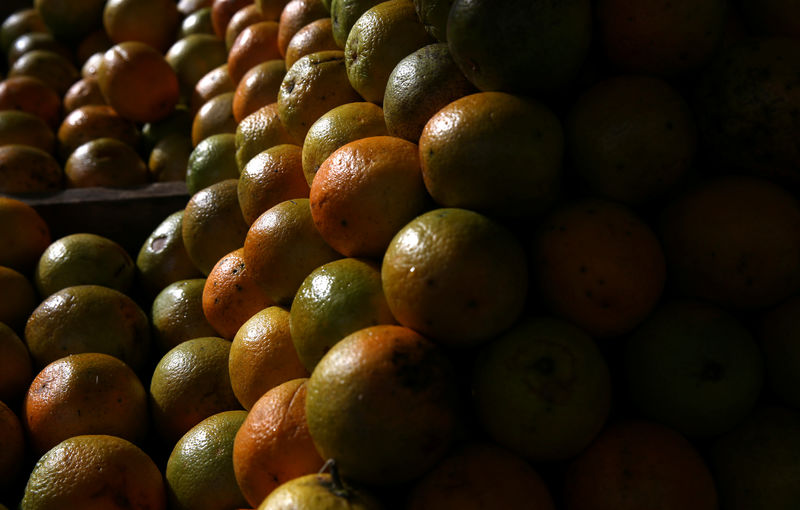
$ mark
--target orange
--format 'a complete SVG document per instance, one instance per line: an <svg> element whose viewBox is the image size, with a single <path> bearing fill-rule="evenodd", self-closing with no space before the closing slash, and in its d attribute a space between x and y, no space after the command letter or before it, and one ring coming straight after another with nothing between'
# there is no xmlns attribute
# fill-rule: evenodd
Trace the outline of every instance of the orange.
<svg viewBox="0 0 800 510"><path fill-rule="evenodd" d="M50 32L59 39L70 41L78 41L101 25L105 0L81 0L70 2L64 2L60 0L34 0L33 5Z"/></svg>
<svg viewBox="0 0 800 510"><path fill-rule="evenodd" d="M663 211L660 231L671 284L678 292L729 307L741 309L758 309L776 305L800 290L800 268L795 262L800 255L800 204L795 196L776 184L764 179L739 176L721 176L698 184L681 192Z"/></svg>
<svg viewBox="0 0 800 510"><path fill-rule="evenodd" d="M203 312L209 323L226 339L233 339L243 324L259 311L276 303L264 292L252 276L252 271L243 257L243 248L239 248L224 256L217 262L209 274L203 290L202 301Z"/></svg>
<svg viewBox="0 0 800 510"><path fill-rule="evenodd" d="M110 39L117 44L128 41L137 41L145 44L162 54L166 51L173 42L180 23L180 16L176 3L172 0L107 0L103 12L103 26Z"/></svg>
<svg viewBox="0 0 800 510"><path fill-rule="evenodd" d="M419 143L422 170L426 187L436 202L444 207L457 207L475 210L491 216L506 217L531 217L539 215L553 204L559 191L565 147L562 127L559 119L549 108L533 99L500 92L482 92L460 98L443 107L428 120L420 136ZM494 168L488 173L485 168Z"/></svg>
<svg viewBox="0 0 800 510"><path fill-rule="evenodd" d="M185 181L188 163L193 147L191 137L180 133L174 133L159 140L151 151L147 163L149 174L149 180L157 182L166 182Z"/></svg>
<svg viewBox="0 0 800 510"><path fill-rule="evenodd" d="M563 320L549 317L526 316L492 341L476 355L470 387L478 421L491 439L532 462L555 462L572 458L588 446L601 430L610 414L612 391L610 370L596 343L582 330Z"/></svg>
<svg viewBox="0 0 800 510"><path fill-rule="evenodd" d="M201 9L207 8L211 8L213 0L179 0L177 4L179 12L186 16Z"/></svg>
<svg viewBox="0 0 800 510"><path fill-rule="evenodd" d="M243 119L236 128L236 136L235 140L236 150L236 161L240 173L249 161L258 154L272 147L283 144L294 144L293 139L287 131L280 119L277 103L271 103L257 110Z"/></svg>
<svg viewBox="0 0 800 510"><path fill-rule="evenodd" d="M59 153L65 161L73 151L85 143L98 138L114 138L135 148L139 142L140 136L139 129L133 121L123 118L111 107L107 105L87 105L76 109L66 116L62 122L57 133L57 137L59 144Z"/></svg>
<svg viewBox="0 0 800 510"><path fill-rule="evenodd" d="M9 267L25 274L34 268L40 256L51 242L50 227L34 208L22 201L13 198L0 196L0 265Z"/></svg>
<svg viewBox="0 0 800 510"><path fill-rule="evenodd" d="M309 433L306 420L307 379L301 378L288 381L268 391L255 403L234 439L233 458L236 479L247 501L254 507L258 506L268 494L283 483L303 475L314 473L322 467L323 461L315 448Z"/></svg>
<svg viewBox="0 0 800 510"><path fill-rule="evenodd" d="M334 40L331 27L331 20L329 16L324 18L315 20L300 28L292 37L289 42L285 51L285 65L288 70L299 58L312 53L329 50L336 50L340 49Z"/></svg>
<svg viewBox="0 0 800 510"><path fill-rule="evenodd" d="M299 358L308 370L312 371L324 354L342 338L360 329L379 324L396 324L395 320L390 311L383 292L379 264L363 259L345 258L326 263L313 270L303 281L292 302L289 320L291 338Z"/></svg>
<svg viewBox="0 0 800 510"><path fill-rule="evenodd" d="M227 53L224 41L211 34L191 34L176 41L167 51L165 58L175 71L178 77L182 96L184 103L188 104L191 98L195 87L201 78L214 69L226 63Z"/></svg>
<svg viewBox="0 0 800 510"><path fill-rule="evenodd" d="M192 34L209 34L214 35L214 33L210 7L204 7L183 16L178 34L176 38L179 39Z"/></svg>
<svg viewBox="0 0 800 510"><path fill-rule="evenodd" d="M20 35L31 32L47 32L48 28L44 23L39 13L35 8L27 7L18 10L12 13L1 22L0 29L0 48L5 55L15 39Z"/></svg>
<svg viewBox="0 0 800 510"><path fill-rule="evenodd" d="M81 68L81 77L96 77L99 67L99 66L102 61L104 53L111 47L107 48L107 49L93 54L85 61Z"/></svg>
<svg viewBox="0 0 800 510"><path fill-rule="evenodd" d="M8 71L8 77L24 75L37 78L55 90L59 96L63 96L69 88L80 76L80 72L70 60L53 51L37 49L27 52L15 61Z"/></svg>
<svg viewBox="0 0 800 510"><path fill-rule="evenodd" d="M0 400L0 490L4 491L13 487L22 473L25 459L26 445L23 428L16 414L4 403Z"/></svg>
<svg viewBox="0 0 800 510"><path fill-rule="evenodd" d="M232 107L234 92L227 92L218 95L212 98L202 105L196 114L193 121L191 134L192 142L195 147L203 140L214 134L227 133L235 133L238 124L233 116Z"/></svg>
<svg viewBox="0 0 800 510"><path fill-rule="evenodd" d="M173 111L179 99L179 85L177 75L161 53L145 43L134 41L127 41L114 46L106 52L98 70L97 80L104 97L110 106L116 110L122 117L141 123L158 121L164 118Z"/></svg>
<svg viewBox="0 0 800 510"><path fill-rule="evenodd" d="M170 507L179 510L215 510L223 508L232 509L248 505L235 479L232 460L234 439L247 415L245 411L238 410L223 412L210 416L193 427L177 442L170 455L166 465L165 473Z"/></svg>
<svg viewBox="0 0 800 510"><path fill-rule="evenodd" d="M339 48L344 49L346 44L347 38L353 26L360 16L370 8L382 2L378 0L329 0L329 8L331 15L333 37Z"/></svg>
<svg viewBox="0 0 800 510"><path fill-rule="evenodd" d="M326 112L339 105L363 100L347 81L344 53L338 50L312 53L301 58L294 63L285 76L278 94L278 107L281 121L297 144L301 145L310 126Z"/></svg>
<svg viewBox="0 0 800 510"><path fill-rule="evenodd" d="M666 267L660 242L649 226L635 213L623 205L603 199L583 199L565 203L551 212L539 225L538 229L530 238L530 265L532 272L533 289L551 312L572 322L595 337L614 337L630 331L648 316L658 302L665 284Z"/></svg>
<svg viewBox="0 0 800 510"><path fill-rule="evenodd" d="M221 133L208 136L198 143L189 156L186 168L186 178L187 190L193 194L215 183L228 179L239 179L239 171L236 161L235 135L228 133Z"/></svg>
<svg viewBox="0 0 800 510"><path fill-rule="evenodd" d="M86 434L106 434L121 437L133 442L143 441L148 427L147 404L147 393L135 373L122 361L106 354L94 353L83 353L66 356L48 364L32 381L24 402L24 425L33 448L40 455L69 437Z"/></svg>
<svg viewBox="0 0 800 510"><path fill-rule="evenodd" d="M47 193L59 190L63 187L64 174L60 165L50 153L27 145L12 144L0 146L0 193L18 194L31 193Z"/></svg>
<svg viewBox="0 0 800 510"><path fill-rule="evenodd" d="M284 144L275 146L260 153L248 161L241 173L238 183L238 192L239 202L245 221L251 225L261 214L275 205L286 200L301 198L307 198L309 194L309 188L302 171L301 157L302 149L295 145Z"/></svg>
<svg viewBox="0 0 800 510"><path fill-rule="evenodd" d="M724 34L728 8L725 0L713 0L701 2L686 0L671 2L667 5L655 0L648 0L632 3L622 0L600 0L595 7L596 25L600 43L604 53L612 65L626 72L666 76L674 76L697 70L707 64L718 50Z"/></svg>
<svg viewBox="0 0 800 510"><path fill-rule="evenodd" d="M191 98L191 111L195 113L209 100L218 95L229 92L235 92L235 86L230 78L227 63L225 63L209 71L199 79L194 87L194 91Z"/></svg>
<svg viewBox="0 0 800 510"><path fill-rule="evenodd" d="M28 76L9 77L0 83L0 110L20 110L39 116L53 130L57 129L61 119L61 99L55 91L39 79Z"/></svg>
<svg viewBox="0 0 800 510"><path fill-rule="evenodd" d="M412 0L392 0L378 4L364 12L353 25L347 37L344 50L348 79L353 88L366 100L378 104L382 103L389 76L396 65L409 54L433 41L418 18Z"/></svg>
<svg viewBox="0 0 800 510"><path fill-rule="evenodd" d="M203 189L193 195L186 206L182 224L182 238L189 257L203 274L208 275L214 266L223 256L242 246L248 231L248 226L243 217L238 203L236 179L227 179Z"/></svg>
<svg viewBox="0 0 800 510"><path fill-rule="evenodd" d="M166 286L153 300L150 314L153 336L161 354L165 353L182 342L196 338L217 335L217 331L209 323L204 315L202 303L203 291L206 281L201 277L173 282Z"/></svg>
<svg viewBox="0 0 800 510"><path fill-rule="evenodd" d="M24 275L13 269L0 265L0 302L0 322L12 328L16 331L22 331L28 317L38 304L38 297L35 289L32 284Z"/></svg>
<svg viewBox="0 0 800 510"><path fill-rule="evenodd" d="M237 85L241 79L251 68L260 63L282 58L277 46L278 23L274 21L262 21L248 26L241 31L234 41L228 53L228 68L232 82Z"/></svg>
<svg viewBox="0 0 800 510"><path fill-rule="evenodd" d="M153 421L156 430L165 445L173 445L193 427L208 417L223 411L236 410L240 408L231 388L227 363L231 342L217 337L202 337L183 342L166 353L155 366L150 385L150 398Z"/></svg>
<svg viewBox="0 0 800 510"><path fill-rule="evenodd" d="M566 139L572 165L585 184L594 194L630 204L643 204L662 197L681 184L692 167L697 146L697 131L690 107L680 94L664 81L657 78L641 76L617 76L594 85L577 99L565 123Z"/></svg>
<svg viewBox="0 0 800 510"><path fill-rule="evenodd" d="M454 60L466 76L480 91L491 90L513 92L535 97L557 93L563 87L569 85L579 72L590 50L593 32L593 2L586 0L563 2L526 2L521 4L497 3L491 0L477 0L473 1L455 0L449 10L446 27L446 39Z"/></svg>
<svg viewBox="0 0 800 510"><path fill-rule="evenodd" d="M564 481L565 510L632 510L650 506L657 501L660 508L671 509L713 510L718 507L715 484L707 465L694 446L674 430L659 424L641 421L625 421L612 424L580 455L568 466Z"/></svg>
<svg viewBox="0 0 800 510"><path fill-rule="evenodd" d="M9 65L12 65L19 57L28 52L34 50L47 50L59 54L71 62L74 58L72 50L62 42L55 39L52 34L45 32L32 32L23 34L16 38L9 49L7 55Z"/></svg>
<svg viewBox="0 0 800 510"><path fill-rule="evenodd" d="M243 75L235 89L233 111L236 121L241 123L244 118L264 106L276 102L279 89L286 72L285 63L281 60L276 59L260 63L254 66Z"/></svg>
<svg viewBox="0 0 800 510"><path fill-rule="evenodd" d="M430 35L440 42L446 42L447 37L446 30L447 20L449 11L455 0L415 0L414 3L417 14L423 24Z"/></svg>
<svg viewBox="0 0 800 510"><path fill-rule="evenodd" d="M102 137L91 140L77 147L69 156L64 166L65 182L65 187L70 188L102 187L111 188L127 188L147 184L149 175L147 166L135 149L128 144L115 138Z"/></svg>
<svg viewBox="0 0 800 510"><path fill-rule="evenodd" d="M262 15L257 6L252 3L241 8L233 15L228 24L224 37L227 49L230 50L237 36L247 27L258 22L267 21Z"/></svg>
<svg viewBox="0 0 800 510"><path fill-rule="evenodd" d="M27 348L14 330L4 323L0 321L0 363L2 367L0 371L0 401L16 406L17 402L21 402L33 377L31 359ZM5 437L1 433L0 438Z"/></svg>
<svg viewBox="0 0 800 510"><path fill-rule="evenodd" d="M53 154L55 147L55 134L42 118L28 112L13 110L0 111L0 146L16 144L29 146Z"/></svg>
<svg viewBox="0 0 800 510"><path fill-rule="evenodd" d="M476 212L454 208L433 210L419 216L400 229L391 242L383 258L381 272L384 291L390 309L398 322L438 341L455 346L475 345L495 336L512 325L522 311L527 293L528 267L522 245L505 227Z"/></svg>
<svg viewBox="0 0 800 510"><path fill-rule="evenodd" d="M159 292L171 283L181 280L202 277L201 273L191 261L183 243L182 232L183 210L179 210L167 216L144 241L136 257L137 279L140 288L148 299L152 299Z"/></svg>
<svg viewBox="0 0 800 510"><path fill-rule="evenodd" d="M117 510L133 508L144 510L166 510L166 499L164 486L160 470L150 457L134 444L124 439L107 435L83 435L67 439L49 451L38 460L29 477L20 506L23 510L70 508Z"/></svg>
<svg viewBox="0 0 800 510"><path fill-rule="evenodd" d="M280 305L289 305L293 299L302 282L311 271L323 264L341 257L320 235L314 225L308 199L302 198L278 203L258 217L250 227L244 243L244 258L253 278L269 297Z"/></svg>
<svg viewBox="0 0 800 510"><path fill-rule="evenodd" d="M312 124L307 133L303 145L303 172L310 187L320 166L335 150L350 142L363 138L374 136L388 135L383 110L373 103L365 102L353 102L338 106L330 110L321 116Z"/></svg>
<svg viewBox="0 0 800 510"><path fill-rule="evenodd" d="M38 262L34 276L34 281L40 296L47 297L56 292L69 286L89 284L102 285L127 294L133 290L135 266L131 256L116 242L106 237L89 233L78 233L65 236L53 242L44 252Z"/></svg>
<svg viewBox="0 0 800 510"><path fill-rule="evenodd" d="M430 201L423 182L417 145L399 138L382 136L365 138L351 142L336 150L321 165L312 182L310 194L311 210L314 224L326 242L339 252L347 256L380 258L396 232L413 218L427 209Z"/></svg>
<svg viewBox="0 0 800 510"><path fill-rule="evenodd" d="M380 325L359 330L347 336L329 350L316 366L307 384L306 412L309 432L321 456L335 459L342 476L360 482L379 485L397 485L422 475L442 459L454 437L457 422L456 401L457 391L454 371L449 359L437 346L411 329L393 325Z"/></svg>
<svg viewBox="0 0 800 510"><path fill-rule="evenodd" d="M282 484L278 487L258 506L258 510L279 510L285 508L311 508L322 510L345 508L349 510L379 510L385 507L378 500L361 488L355 489L343 483L340 478L329 473L317 473L297 477Z"/></svg>
<svg viewBox="0 0 800 510"><path fill-rule="evenodd" d="M76 109L82 106L89 105L103 105L108 103L103 95L96 77L85 77L75 82L65 94L63 100L63 109L65 114L69 114Z"/></svg>
<svg viewBox="0 0 800 510"><path fill-rule="evenodd" d="M75 49L75 57L78 64L85 65L89 58L98 53L102 54L114 44L110 39L104 28L98 27L97 29L89 33L80 41Z"/></svg>
<svg viewBox="0 0 800 510"><path fill-rule="evenodd" d="M302 28L313 21L324 18L330 18L329 12L321 0L289 0L285 5L281 13L279 20L280 28L279 28L277 44L281 57L285 57L287 48L292 37ZM287 65L287 69L291 66Z"/></svg>
<svg viewBox="0 0 800 510"><path fill-rule="evenodd" d="M271 20L278 21L283 10L288 1L289 0L255 0L254 3L262 14L265 20Z"/></svg>
<svg viewBox="0 0 800 510"><path fill-rule="evenodd" d="M253 3L252 0L213 0L211 7L212 9L212 20L215 36L224 41L228 24L237 11L251 3Z"/></svg>
<svg viewBox="0 0 800 510"><path fill-rule="evenodd" d="M555 510L555 505L547 487L538 473L525 460L505 449L490 443L478 443L472 442L459 446L412 487L408 506L417 510L480 510L486 508L534 508L538 510Z"/></svg>
<svg viewBox="0 0 800 510"><path fill-rule="evenodd" d="M275 306L270 306L258 312L245 322L236 334L233 340L229 357L229 371L233 391L244 408L249 410L266 392L277 386L293 379L308 377L309 373L301 363L293 343L290 331L290 319L288 310Z"/></svg>
<svg viewBox="0 0 800 510"><path fill-rule="evenodd" d="M150 343L150 332L147 316L132 299L116 290L97 285L82 285L64 288L43 300L27 320L24 338L36 368L40 369L46 365L67 355L91 352L108 354L118 358L137 371L143 369L147 362Z"/></svg>
<svg viewBox="0 0 800 510"><path fill-rule="evenodd" d="M434 114L453 101L476 91L474 87L462 74L453 60L446 43L426 45L402 59L389 75L383 100L383 109L389 134L417 143L425 125Z"/></svg>
<svg viewBox="0 0 800 510"><path fill-rule="evenodd" d="M191 126L193 119L192 113L188 109L187 105L179 104L167 116L162 119L157 121L144 123L141 128L142 140L142 150L146 153L152 151L158 142L173 136L186 137L190 137L191 133Z"/></svg>

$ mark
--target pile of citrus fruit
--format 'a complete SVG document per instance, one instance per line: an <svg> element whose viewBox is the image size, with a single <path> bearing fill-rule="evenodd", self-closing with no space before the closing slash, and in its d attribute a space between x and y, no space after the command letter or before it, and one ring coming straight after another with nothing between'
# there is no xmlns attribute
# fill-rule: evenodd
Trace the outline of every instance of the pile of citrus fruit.
<svg viewBox="0 0 800 510"><path fill-rule="evenodd" d="M800 499L800 3L789 0L37 0L2 21L0 40L6 60L0 88L0 509L267 510L289 509L798 510ZM185 181L190 199L161 222L135 254L97 233L77 232L57 239L26 197L67 187L131 187L159 181Z"/></svg>

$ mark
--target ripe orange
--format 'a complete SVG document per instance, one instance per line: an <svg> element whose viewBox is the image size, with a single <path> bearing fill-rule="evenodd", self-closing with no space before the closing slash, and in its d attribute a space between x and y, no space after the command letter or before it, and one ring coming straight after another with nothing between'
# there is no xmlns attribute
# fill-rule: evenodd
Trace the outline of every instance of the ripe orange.
<svg viewBox="0 0 800 510"><path fill-rule="evenodd" d="M30 113L42 118L52 130L56 130L61 120L61 99L55 91L39 79L29 76L19 76L7 78L0 83L0 110L10 110L15 109Z"/></svg>
<svg viewBox="0 0 800 510"><path fill-rule="evenodd" d="M322 237L314 225L308 199L301 198L278 203L258 217L250 227L244 242L244 258L255 282L279 305L289 305L305 277L318 266L341 257Z"/></svg>
<svg viewBox="0 0 800 510"><path fill-rule="evenodd" d="M657 501L660 508L671 509L713 510L717 508L717 495L713 478L705 462L694 447L682 436L670 428L655 423L639 421L613 423L579 456L567 468L564 483L565 510L632 510L650 506Z"/></svg>
<svg viewBox="0 0 800 510"><path fill-rule="evenodd" d="M248 225L245 221L238 203L236 179L227 179L203 189L194 194L185 208L182 226L182 238L189 257L203 274L208 275L214 266L223 256L242 246L248 231Z"/></svg>
<svg viewBox="0 0 800 510"><path fill-rule="evenodd" d="M38 306L38 297L35 289L32 284L24 275L13 269L0 265L0 303L0 322L17 331L22 331L29 315Z"/></svg>
<svg viewBox="0 0 800 510"><path fill-rule="evenodd" d="M0 321L0 400L14 406L21 402L33 378L32 365L28 349L14 330L4 323ZM0 438L5 437L0 433Z"/></svg>
<svg viewBox="0 0 800 510"><path fill-rule="evenodd" d="M278 21L282 11L289 0L255 0L254 3L260 11L266 20L271 20Z"/></svg>
<svg viewBox="0 0 800 510"><path fill-rule="evenodd" d="M282 484L278 487L258 506L258 510L280 510L286 508L300 508L331 509L346 508L350 510L379 510L385 507L377 499L360 487L355 489L346 484L339 478L329 473L317 473L297 477Z"/></svg>
<svg viewBox="0 0 800 510"><path fill-rule="evenodd" d="M211 5L212 13L212 20L215 36L224 41L228 24L237 11L251 3L253 0L213 0Z"/></svg>
<svg viewBox="0 0 800 510"><path fill-rule="evenodd" d="M40 256L51 242L50 229L45 221L34 208L22 201L8 197L0 197L0 265L9 267L25 274L34 268Z"/></svg>
<svg viewBox="0 0 800 510"><path fill-rule="evenodd" d="M153 336L158 348L158 352L162 355L182 342L201 337L216 336L217 332L207 320L204 314L202 304L203 291L206 280L201 277L173 282L166 286L153 300L150 314Z"/></svg>
<svg viewBox="0 0 800 510"><path fill-rule="evenodd" d="M203 104L196 114L193 120L191 134L192 142L195 147L202 141L212 135L224 133L235 133L238 124L233 116L232 107L234 92L226 92L213 97Z"/></svg>
<svg viewBox="0 0 800 510"><path fill-rule="evenodd" d="M271 103L257 110L243 119L236 128L236 136L235 140L236 150L236 162L240 172L244 169L247 163L258 154L272 147L283 144L291 144L295 143L281 121L277 103Z"/></svg>
<svg viewBox="0 0 800 510"><path fill-rule="evenodd" d="M110 39L117 44L127 41L137 41L145 44L162 54L166 51L173 42L180 23L180 16L176 3L172 0L107 0L103 12L103 26Z"/></svg>
<svg viewBox="0 0 800 510"><path fill-rule="evenodd" d="M113 188L125 188L147 184L149 175L147 166L135 149L128 144L115 138L101 137L89 141L79 146L69 155L64 166L65 187L70 188L102 187Z"/></svg>
<svg viewBox="0 0 800 510"><path fill-rule="evenodd" d="M13 144L0 146L0 193L18 194L31 193L51 193L64 188L64 173L59 163L51 154L44 151L27 145Z"/></svg>
<svg viewBox="0 0 800 510"><path fill-rule="evenodd" d="M82 106L89 105L99 105L108 104L101 91L100 86L95 76L90 77L85 77L75 82L65 94L63 100L63 109L65 114L69 114L76 109Z"/></svg>
<svg viewBox="0 0 800 510"><path fill-rule="evenodd" d="M564 138L560 120L548 107L533 99L501 92L481 92L456 99L435 113L426 123L420 136L419 145L423 176L426 187L436 202L444 207L457 207L475 210L491 216L506 217L534 217L539 215L554 203L560 187L564 149Z"/></svg>
<svg viewBox="0 0 800 510"><path fill-rule="evenodd" d="M208 34L191 34L174 42L166 53L165 58L175 71L178 77L183 101L188 104L191 98L196 85L207 73L220 66L225 64L227 56L227 50L223 41L214 35Z"/></svg>
<svg viewBox="0 0 800 510"><path fill-rule="evenodd" d="M333 152L321 165L312 182L310 194L310 204L314 224L324 239L335 249L346 256L380 258L394 235L407 223L428 208L431 200L425 189L420 167L418 147L413 143L395 137L381 136L360 139L349 143Z"/></svg>
<svg viewBox="0 0 800 510"><path fill-rule="evenodd" d="M441 460L454 436L457 419L455 375L449 359L436 345L410 329L393 325L382 325L366 328L352 333L333 346L316 366L307 384L306 410L309 433L322 457L335 459L343 476L361 482L380 485L396 485L420 476Z"/></svg>
<svg viewBox="0 0 800 510"><path fill-rule="evenodd" d="M267 21L262 15L257 6L253 2L239 9L231 18L226 29L225 37L226 46L229 51L238 35L247 27L253 24L263 21Z"/></svg>
<svg viewBox="0 0 800 510"><path fill-rule="evenodd" d="M138 145L140 137L139 129L133 121L123 118L111 107L107 105L87 105L76 109L66 116L62 122L57 133L60 148L59 153L65 161L73 151L85 143L98 138L114 138L134 147Z"/></svg>
<svg viewBox="0 0 800 510"><path fill-rule="evenodd" d="M279 89L286 72L286 67L282 60L276 59L260 63L254 66L243 75L235 89L233 109L235 119L240 122L249 115L264 106L276 102Z"/></svg>
<svg viewBox="0 0 800 510"><path fill-rule="evenodd" d="M32 32L23 34L16 38L7 52L7 57L9 65L13 65L16 60L25 53L34 50L46 50L51 51L60 55L71 61L74 57L71 49L62 42L56 39L48 32Z"/></svg>
<svg viewBox="0 0 800 510"><path fill-rule="evenodd" d="M275 304L273 300L265 293L252 276L252 270L243 256L243 248L239 248L222 257L215 265L209 274L203 290L202 304L204 314L209 323L226 339L232 340L243 324L255 314L263 309Z"/></svg>
<svg viewBox="0 0 800 510"><path fill-rule="evenodd" d="M195 86L191 99L191 110L194 114L209 100L218 95L229 92L235 92L235 86L231 80L229 75L227 62L209 71L198 80Z"/></svg>
<svg viewBox="0 0 800 510"><path fill-rule="evenodd" d="M153 421L157 434L165 444L172 446L193 427L208 417L224 411L241 409L231 388L228 372L228 358L231 342L217 337L201 337L183 342L170 350L162 357L154 369L150 383L150 401Z"/></svg>
<svg viewBox="0 0 800 510"><path fill-rule="evenodd" d="M324 18L330 18L329 12L321 0L289 0L285 5L280 15L279 22L280 27L277 38L278 49L281 57L285 57L287 48L292 37L302 28L313 21ZM291 66L287 64L287 69Z"/></svg>
<svg viewBox="0 0 800 510"><path fill-rule="evenodd" d="M306 417L307 379L301 378L288 381L268 391L255 403L234 439L233 458L235 476L244 496L253 507L257 507L273 490L283 483L303 475L314 473L322 467L324 461L317 452L308 431Z"/></svg>
<svg viewBox="0 0 800 510"><path fill-rule="evenodd" d="M304 56L315 52L340 49L333 38L331 26L332 22L330 16L315 20L300 28L291 38L285 50L285 66L287 70L300 58Z"/></svg>
<svg viewBox="0 0 800 510"><path fill-rule="evenodd" d="M179 99L179 85L177 75L161 53L145 43L134 41L127 41L116 45L106 52L98 70L97 80L107 103L123 117L142 123L161 120L173 111Z"/></svg>
<svg viewBox="0 0 800 510"><path fill-rule="evenodd" d="M120 510L135 508L143 510L166 510L166 498L162 476L157 466L149 456L133 443L118 437L106 435L82 435L65 440L49 451L38 460L29 477L20 506L22 510L69 508Z"/></svg>
<svg viewBox="0 0 800 510"><path fill-rule="evenodd" d="M260 63L282 58L277 46L278 23L274 21L263 21L251 25L242 30L235 40L228 53L228 69L232 82L237 85L241 79L251 68Z"/></svg>
<svg viewBox="0 0 800 510"><path fill-rule="evenodd" d="M412 487L408 507L417 510L478 510L489 508L555 510L555 505L547 487L538 473L522 458L505 449L490 443L466 443L452 452Z"/></svg>
<svg viewBox="0 0 800 510"><path fill-rule="evenodd" d="M290 331L290 315L288 311L276 306L270 306L256 313L239 328L233 340L229 357L229 371L233 390L239 401L245 409L251 409L258 399L268 391L277 386L293 379L308 377L309 373L301 363L295 349Z"/></svg>
<svg viewBox="0 0 800 510"><path fill-rule="evenodd" d="M302 149L298 146L290 144L281 144L265 150L249 160L239 176L238 191L239 203L246 222L251 225L264 212L281 202L292 199L307 198L309 194L309 187L303 174L301 161Z"/></svg>
<svg viewBox="0 0 800 510"><path fill-rule="evenodd" d="M69 88L80 76L79 71L71 61L58 53L47 50L32 50L19 57L10 68L8 72L8 77L23 75L35 77L54 89L59 96L63 96Z"/></svg>
<svg viewBox="0 0 800 510"><path fill-rule="evenodd" d="M528 267L521 243L503 226L478 213L462 209L437 209L423 214L412 220L395 235L385 253L381 270L383 286L389 308L399 323L416 330L437 341L456 346L476 345L489 339L511 326L522 311L527 292Z"/></svg>
<svg viewBox="0 0 800 510"><path fill-rule="evenodd" d="M139 442L145 439L148 426L147 393L136 374L123 362L117 358L104 354L88 352L66 356L47 365L32 381L24 402L24 425L33 448L40 455L69 437L86 434L106 434L121 437L133 442Z"/></svg>
<svg viewBox="0 0 800 510"><path fill-rule="evenodd" d="M547 307L554 313L574 323L595 337L614 337L630 331L649 315L660 298L666 281L666 266L660 242L650 227L635 212L620 204L602 199L584 199L563 204L547 216L530 239L530 266L533 270L533 287Z"/></svg>
<svg viewBox="0 0 800 510"><path fill-rule="evenodd" d="M303 281L292 302L289 321L291 336L297 355L308 370L312 371L324 354L342 338L360 329L380 324L392 324L396 322L390 311L383 292L379 266L375 262L363 259L345 258L326 263L313 270Z"/></svg>
<svg viewBox="0 0 800 510"><path fill-rule="evenodd" d="M46 298L33 312L27 322L25 330L25 341L30 351L36 367L40 368L66 355L88 352L104 353L117 357L135 370L142 370L147 362L150 339L150 334L147 316L132 299L116 290L97 285L80 285L63 289Z"/></svg>

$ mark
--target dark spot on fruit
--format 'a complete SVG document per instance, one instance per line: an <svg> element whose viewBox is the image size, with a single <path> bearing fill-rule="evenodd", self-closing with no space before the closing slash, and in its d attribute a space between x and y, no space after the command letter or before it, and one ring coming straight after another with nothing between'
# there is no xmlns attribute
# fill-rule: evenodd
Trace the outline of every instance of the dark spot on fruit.
<svg viewBox="0 0 800 510"><path fill-rule="evenodd" d="M214 304L218 304L219 302L219 298L215 298L214 300Z"/></svg>
<svg viewBox="0 0 800 510"><path fill-rule="evenodd" d="M236 290L240 292L244 289L243 288L242 286L238 284L234 284Z"/></svg>
<svg viewBox="0 0 800 510"><path fill-rule="evenodd" d="M150 246L152 251L157 253L163 250L167 245L167 235L163 235L157 237L152 240Z"/></svg>
<svg viewBox="0 0 800 510"><path fill-rule="evenodd" d="M290 80L288 81L283 83L282 87L284 91L286 94L290 94L293 90L295 86L295 82L294 80Z"/></svg>

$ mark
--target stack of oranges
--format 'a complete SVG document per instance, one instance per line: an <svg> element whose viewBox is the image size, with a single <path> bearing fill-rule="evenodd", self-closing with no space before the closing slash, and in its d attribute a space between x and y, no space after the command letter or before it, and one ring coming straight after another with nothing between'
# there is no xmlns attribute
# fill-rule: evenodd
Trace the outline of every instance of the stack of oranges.
<svg viewBox="0 0 800 510"><path fill-rule="evenodd" d="M40 0L6 18L0 30L7 72L0 91L0 508L255 510L348 508L417 510L450 508L779 510L800 508L800 284L800 11L795 2L743 0L527 0ZM125 187L184 180L191 195L184 209L167 216L133 255L111 239L83 231L57 240L25 196L66 187Z"/></svg>

